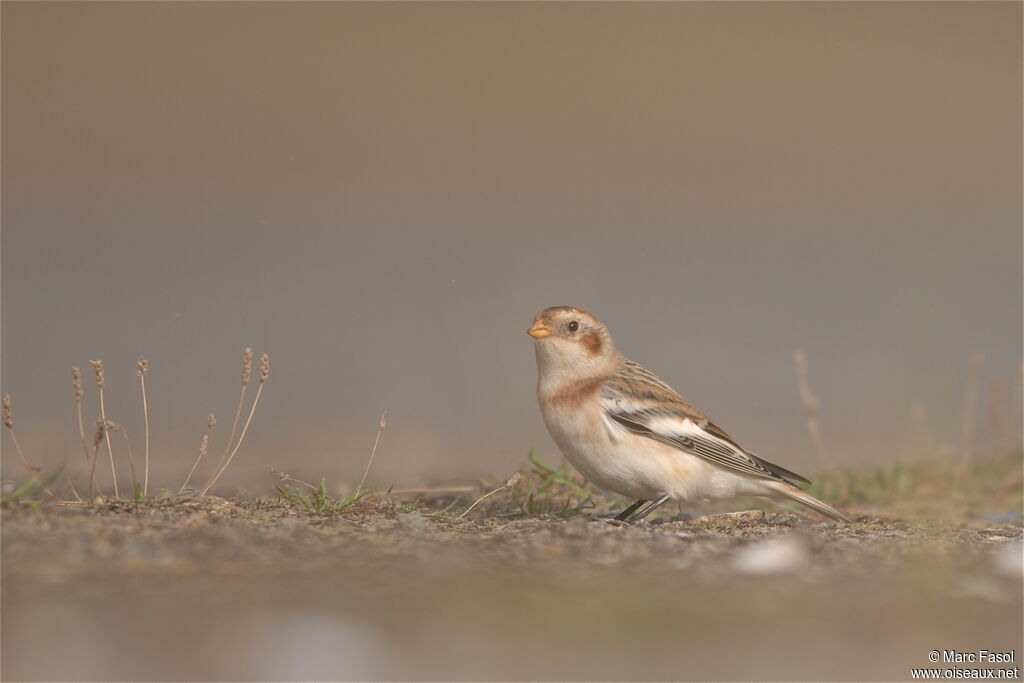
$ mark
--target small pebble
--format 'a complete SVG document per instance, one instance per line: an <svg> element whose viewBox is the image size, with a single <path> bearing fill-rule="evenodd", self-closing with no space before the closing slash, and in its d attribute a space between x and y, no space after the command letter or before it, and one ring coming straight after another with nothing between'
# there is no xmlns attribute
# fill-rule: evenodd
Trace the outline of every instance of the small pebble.
<svg viewBox="0 0 1024 683"><path fill-rule="evenodd" d="M797 535L788 535L774 538L745 546L735 553L732 560L732 567L739 572L752 575L766 575L790 573L803 567L809 562L810 554L805 541Z"/></svg>
<svg viewBox="0 0 1024 683"><path fill-rule="evenodd" d="M1008 543L1000 550L995 559L995 568L998 573L1013 578L1019 579L1024 578L1024 542L1019 541Z"/></svg>

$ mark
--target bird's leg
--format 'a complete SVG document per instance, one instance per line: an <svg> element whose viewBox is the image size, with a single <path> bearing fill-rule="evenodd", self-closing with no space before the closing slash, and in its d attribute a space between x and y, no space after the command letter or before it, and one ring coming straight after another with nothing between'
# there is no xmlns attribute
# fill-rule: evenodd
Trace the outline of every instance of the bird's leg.
<svg viewBox="0 0 1024 683"><path fill-rule="evenodd" d="M637 509L648 501L641 499L630 505L614 518L615 521L626 521L628 517L634 513Z"/></svg>
<svg viewBox="0 0 1024 683"><path fill-rule="evenodd" d="M633 517L625 521L630 524L638 522L642 520L659 507L669 500L670 496L666 494L661 497L642 510L633 515Z"/></svg>

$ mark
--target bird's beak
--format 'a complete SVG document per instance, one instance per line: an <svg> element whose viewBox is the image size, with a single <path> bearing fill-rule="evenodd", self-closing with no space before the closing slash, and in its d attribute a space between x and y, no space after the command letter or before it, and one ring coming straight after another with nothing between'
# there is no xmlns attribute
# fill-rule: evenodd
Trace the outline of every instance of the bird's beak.
<svg viewBox="0 0 1024 683"><path fill-rule="evenodd" d="M541 339L550 336L552 333L543 321L537 320L527 332L528 335L536 339Z"/></svg>

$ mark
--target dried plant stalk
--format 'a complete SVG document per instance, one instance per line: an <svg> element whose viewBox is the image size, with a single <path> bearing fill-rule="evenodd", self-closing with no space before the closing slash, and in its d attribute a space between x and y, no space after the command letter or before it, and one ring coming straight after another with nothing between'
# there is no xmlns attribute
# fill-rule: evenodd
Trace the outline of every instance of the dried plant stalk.
<svg viewBox="0 0 1024 683"><path fill-rule="evenodd" d="M794 355L798 387L805 412L807 429L818 458L822 465L828 469L833 469L834 466L827 454L818 424L817 415L820 404L819 399L813 395L809 384L807 359L804 352L797 350Z"/></svg>
<svg viewBox="0 0 1024 683"><path fill-rule="evenodd" d="M125 443L129 461L132 484L132 495L134 498L138 485L133 454L127 430L123 425L115 422L107 422L107 431L117 431L121 433Z"/></svg>
<svg viewBox="0 0 1024 683"><path fill-rule="evenodd" d="M90 499L91 499L94 485L98 489L98 485L95 479L95 464L89 450L84 433L84 425L82 407L83 389L81 369L77 366L72 366L73 397L76 407L76 411L80 440L87 465L90 469L89 492Z"/></svg>
<svg viewBox="0 0 1024 683"><path fill-rule="evenodd" d="M81 371L78 366L72 366L73 399L76 406L77 417L80 436L80 440L87 463L89 460L89 453L84 434L84 423L82 413L82 405L83 389Z"/></svg>
<svg viewBox="0 0 1024 683"><path fill-rule="evenodd" d="M77 502L82 502L82 499L78 493L69 475L65 475L66 480L69 486L72 493L75 497Z"/></svg>
<svg viewBox="0 0 1024 683"><path fill-rule="evenodd" d="M96 479L95 474L99 448L105 436L105 423L101 420L96 420L96 430L93 437L93 451L91 459L90 476L90 488L89 493L90 501L92 498L92 486ZM102 495L97 485L97 491Z"/></svg>
<svg viewBox="0 0 1024 683"><path fill-rule="evenodd" d="M452 486L450 487L432 487L420 488L390 489L389 494L393 496L408 495L440 497L438 496L448 496L452 494L462 494L472 492L479 487L467 486Z"/></svg>
<svg viewBox="0 0 1024 683"><path fill-rule="evenodd" d="M481 496L466 510L455 519L461 519L467 515L471 511L481 502L487 498L501 491L511 488L520 480L521 476L520 472L517 471L506 482L497 488Z"/></svg>
<svg viewBox="0 0 1024 683"><path fill-rule="evenodd" d="M104 425L104 429L106 429L107 419L105 409L104 392L105 382L104 365L102 360L91 360L90 362L94 369L96 383L99 389L99 395L101 411L101 418ZM115 497L120 497L117 480L116 469L112 449L111 440L107 438L105 439L112 471L114 493Z"/></svg>
<svg viewBox="0 0 1024 683"><path fill-rule="evenodd" d="M230 452L233 441L236 434L247 389L251 376L253 357L253 350L247 346L243 351L243 366L241 378L241 386L240 397L229 437L226 443L225 449L220 461L220 465L226 460Z"/></svg>
<svg viewBox="0 0 1024 683"><path fill-rule="evenodd" d="M41 469L31 464L25 456L21 448L14 431L14 424L11 398L9 394L3 392L2 399L3 423L10 436L21 461L24 467L32 474L33 478L38 479L38 475Z"/></svg>
<svg viewBox="0 0 1024 683"><path fill-rule="evenodd" d="M148 495L149 461L149 430L148 405L145 378L148 372L148 362L145 358L139 357L137 364L137 374L140 380L144 413L145 435L144 457L145 461L144 468L144 480L142 493L144 497Z"/></svg>
<svg viewBox="0 0 1024 683"><path fill-rule="evenodd" d="M245 436L250 425L265 384L269 377L270 361L268 354L263 354L260 359L259 380L257 391L246 421L239 436L238 442L223 463L214 476L206 485L199 495L201 496L206 495L219 479L235 456L244 440ZM248 377L243 373L243 382L248 382Z"/></svg>
<svg viewBox="0 0 1024 683"><path fill-rule="evenodd" d="M200 462L207 454L209 442L209 434L203 436L200 445L199 454L179 491L179 495L183 493L188 485L192 476Z"/></svg>
<svg viewBox="0 0 1024 683"><path fill-rule="evenodd" d="M378 430L368 463L364 472L364 474L356 490L358 492L362 491L369 472L383 432L386 427L387 417L388 410L385 410L380 419L378 426Z"/></svg>
<svg viewBox="0 0 1024 683"><path fill-rule="evenodd" d="M303 486L312 491L316 491L320 488L304 481L299 480L284 472L281 472L271 467L267 467L269 471L277 476L282 483L294 483Z"/></svg>
<svg viewBox="0 0 1024 683"><path fill-rule="evenodd" d="M41 468L32 465L25 456L16 437L14 429L14 424L11 398L9 394L3 392L2 397L2 403L3 423L9 434L23 465L35 481L39 482L39 475ZM44 487L45 492L53 497L57 496L48 488Z"/></svg>
<svg viewBox="0 0 1024 683"><path fill-rule="evenodd" d="M197 468L200 462L207 454L209 449L209 445L212 438L212 431L217 423L217 419L214 413L210 412L208 416L208 431L201 441L199 455L192 467L186 479L178 491L179 495L184 492L193 474Z"/></svg>

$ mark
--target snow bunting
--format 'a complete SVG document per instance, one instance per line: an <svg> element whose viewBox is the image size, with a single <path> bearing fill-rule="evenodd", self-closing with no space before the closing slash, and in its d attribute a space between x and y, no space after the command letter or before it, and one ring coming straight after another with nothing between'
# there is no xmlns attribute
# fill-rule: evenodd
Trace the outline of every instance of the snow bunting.
<svg viewBox="0 0 1024 683"><path fill-rule="evenodd" d="M637 500L615 518L621 521L639 521L668 500L687 501L745 495L790 498L833 519L849 522L843 514L799 489L796 482L811 483L807 479L751 454L654 374L625 357L616 349L607 327L587 310L561 306L546 309L537 314L527 333L534 338L538 372L538 400L547 429L567 460L587 479L602 488Z"/></svg>

